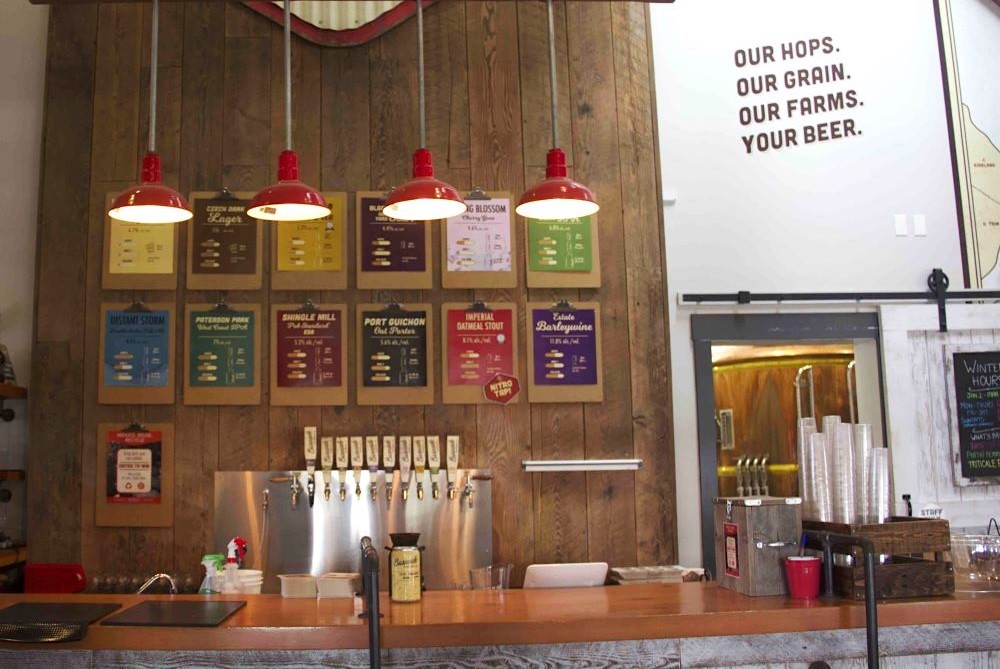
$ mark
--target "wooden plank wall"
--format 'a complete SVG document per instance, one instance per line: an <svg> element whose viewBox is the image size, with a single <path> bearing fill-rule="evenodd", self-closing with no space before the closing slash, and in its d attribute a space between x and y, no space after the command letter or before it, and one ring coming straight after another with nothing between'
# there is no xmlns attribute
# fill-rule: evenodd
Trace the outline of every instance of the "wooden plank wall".
<svg viewBox="0 0 1000 669"><path fill-rule="evenodd" d="M216 295L186 290L182 275L176 293L134 294L100 289L102 222L106 194L136 181L147 129L149 10L148 4L56 5L51 8L39 240L28 524L32 559L39 562L82 562L89 573L169 571L194 574L211 537L213 473L217 470L299 468L301 427L321 424L323 434L462 434L464 465L493 469L494 555L523 567L530 562L604 560L616 565L675 563L677 554L669 357L648 11L642 3L560 2L556 7L561 142L574 173L594 189L600 201L601 289L568 291L534 290L514 290L334 291L310 296L318 301L357 302L509 300L523 308L527 300L599 300L604 320L605 403L447 407L439 401L428 407L358 407L352 390L348 407L270 408L266 401L255 407L186 407L182 402L158 407L97 405L99 303L108 301L176 299L178 303L215 301ZM461 189L507 190L516 195L542 175L550 141L545 8L541 2L442 1L426 11L427 137L440 175ZM186 193L192 190L255 190L275 179L276 157L284 142L281 29L237 3L164 4L161 17L157 148L163 156L165 181ZM294 139L304 180L330 190L384 189L405 180L417 138L416 25L412 19L367 45L345 49L316 47L296 38L293 47ZM175 524L167 529L95 528L96 424L134 419L176 423ZM523 458L642 457L647 465L638 473L529 475L520 471ZM306 292L268 290L232 292L230 302L260 302L266 322L269 303L302 301ZM185 229L181 231L179 267L185 267Z"/></svg>

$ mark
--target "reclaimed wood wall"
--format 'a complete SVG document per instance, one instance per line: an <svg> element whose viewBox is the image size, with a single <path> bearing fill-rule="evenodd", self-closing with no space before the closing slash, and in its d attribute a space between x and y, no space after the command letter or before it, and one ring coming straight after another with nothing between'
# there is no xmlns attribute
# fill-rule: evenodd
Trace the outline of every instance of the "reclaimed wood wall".
<svg viewBox="0 0 1000 669"><path fill-rule="evenodd" d="M464 447L461 465L493 469L494 555L522 567L533 562L605 560L614 565L673 564L677 555L668 333L665 322L665 279L648 11L643 3L559 2L556 11L561 137L574 174L589 185L600 199L601 289L576 291L515 290L345 291L309 295L317 301L366 302L517 301L538 300L599 300L603 306L604 404L443 406L413 407L358 407L354 402L343 408L269 408L267 401L251 407L187 407L180 400L168 406L102 406L97 403L99 303L141 298L147 301L208 302L217 295L185 290L183 275L175 293L104 291L100 287L104 196L136 181L147 129L149 4L53 5L49 34L32 399L32 442L29 458L29 540L33 562L82 562L89 572L194 573L211 541L214 471L301 468L301 427L318 424L323 434L461 434ZM181 190L255 190L276 179L276 157L284 142L281 28L236 3L165 3L161 10L157 147L163 158L165 181ZM426 10L427 138L439 175L463 190L476 186L515 193L542 176L550 140L545 5L537 2L448 1ZM294 139L305 181L327 190L385 189L407 178L411 152L417 145L416 24L411 19L370 44L349 48L319 48L296 38L293 47ZM94 527L97 423L135 420L176 424L175 520L172 529ZM523 458L634 457L646 463L638 473L528 475L520 469ZM308 294L265 290L229 293L228 301L261 303L302 301ZM179 267L185 267L183 229Z"/></svg>

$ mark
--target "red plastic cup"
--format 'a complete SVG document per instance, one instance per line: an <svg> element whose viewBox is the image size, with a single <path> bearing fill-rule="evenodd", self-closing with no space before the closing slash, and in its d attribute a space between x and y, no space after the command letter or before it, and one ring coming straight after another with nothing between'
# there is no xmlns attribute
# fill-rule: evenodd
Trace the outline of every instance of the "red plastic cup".
<svg viewBox="0 0 1000 669"><path fill-rule="evenodd" d="M805 599L811 599L819 597L822 567L821 558L814 556L791 556L786 558L785 565L789 593L792 598Z"/></svg>

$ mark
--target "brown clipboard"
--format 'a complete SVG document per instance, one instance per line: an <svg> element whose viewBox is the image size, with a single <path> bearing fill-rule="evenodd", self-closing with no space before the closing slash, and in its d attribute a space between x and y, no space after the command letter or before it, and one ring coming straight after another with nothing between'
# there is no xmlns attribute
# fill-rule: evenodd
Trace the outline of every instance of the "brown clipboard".
<svg viewBox="0 0 1000 669"><path fill-rule="evenodd" d="M348 227L347 192L321 192L323 197L331 208L331 216L327 218L333 221L333 234L339 235L339 249L340 269L332 270L280 270L279 253L281 252L280 241L283 226L295 226L297 222L277 222L272 226L271 275L271 290L342 290L347 288L348 267L347 263Z"/></svg>
<svg viewBox="0 0 1000 669"><path fill-rule="evenodd" d="M183 404L188 405L257 405L261 403L261 376L262 372L261 357L262 352L261 339L261 308L259 304L239 304L225 305L226 309L237 312L248 311L254 313L252 334L253 352L253 384L245 387L194 386L191 382L191 373L198 373L197 369L193 370L191 332L193 321L193 314L217 311L220 305L213 305L207 304L187 304L185 308L184 336L185 338L183 367L184 371L184 387Z"/></svg>
<svg viewBox="0 0 1000 669"><path fill-rule="evenodd" d="M192 290L259 290L262 286L263 262L265 251L262 222L249 216L244 210L241 215L255 227L254 233L250 239L256 246L252 271L235 274L208 274L195 271L195 243L198 227L205 224L199 220L199 203L208 200L219 200L222 204L228 199L232 199L246 204L253 198L254 194L247 192L228 193L228 192L195 191L190 193L189 203L196 216L188 223L189 227L187 238L187 289Z"/></svg>
<svg viewBox="0 0 1000 669"><path fill-rule="evenodd" d="M100 423L97 427L97 453L95 526L135 527L169 527L174 524L174 425L169 423L152 423L145 425L134 424L125 426L112 423ZM109 437L112 432L160 432L160 499L158 503L140 502L113 502L114 496L109 497L108 485L109 465L108 461Z"/></svg>
<svg viewBox="0 0 1000 669"><path fill-rule="evenodd" d="M518 334L519 324L516 304L511 302L498 302L489 304L477 303L470 304L454 303L444 303L441 307L441 352L442 398L444 404L490 404L484 393L484 386L492 379L493 373L483 378L481 383L473 384L450 383L451 375L450 365L456 364L460 367L465 363L452 359L456 356L465 361L464 354L458 353L453 357L449 340L449 313L455 311L470 313L485 311L495 312L509 309L511 317L511 327L503 332L510 342L511 358L509 369L504 373L517 377L519 367ZM511 405L520 401L520 394L510 400ZM478 353L470 352L470 356L480 357Z"/></svg>
<svg viewBox="0 0 1000 669"><path fill-rule="evenodd" d="M533 251L530 245L530 228L535 222L530 219L524 218L524 231L526 283L528 288L597 288L601 286L601 272L598 225L598 214L592 214L590 218L591 259L592 263L590 271L544 271L532 270L529 255ZM542 225L549 222L541 221Z"/></svg>
<svg viewBox="0 0 1000 669"><path fill-rule="evenodd" d="M114 220L106 214L117 193L107 193L105 200L104 229L101 287L106 290L176 290L178 275L177 264L177 249L179 241L179 226L188 224L162 224L139 226L141 228L158 228L170 231L169 240L169 248L164 248L162 254L170 258L170 271L166 273L128 272L112 272L112 254L111 239L113 235L114 226L124 226L131 225ZM146 251L138 239L134 243L135 248L134 253L140 254ZM129 240L122 240L124 245Z"/></svg>
<svg viewBox="0 0 1000 669"><path fill-rule="evenodd" d="M171 303L130 304L126 303L102 303L100 307L98 371L98 403L103 404L174 404L175 400L176 376L179 369L175 356L177 348L175 341L175 305ZM133 308L147 312L163 311L167 312L168 322L166 328L168 341L167 348L167 381L165 385L154 387L121 386L109 385L107 381L108 368L105 362L106 352L107 320L106 316L109 311L121 310L126 311Z"/></svg>
<svg viewBox="0 0 1000 669"><path fill-rule="evenodd" d="M362 289L433 289L433 255L431 226L441 224L437 221L397 221L393 222L402 226L419 226L422 231L425 254L423 271L376 271L364 269L364 254L373 250L363 248L364 227L363 218L366 210L372 200L377 200L380 204L384 194L376 191L360 191L356 193L355 220L357 288Z"/></svg>
<svg viewBox="0 0 1000 669"><path fill-rule="evenodd" d="M467 271L451 269L452 263L449 253L449 230L454 226L462 226L462 216L442 221L440 252L442 287L447 289L472 288L515 288L518 283L518 249L514 224L515 217L513 196L508 192L495 191L489 192L475 190L466 197L466 202L469 207L466 220L470 220L477 216L489 216L492 212L481 212L476 209L501 205L505 205L508 218L506 234L508 240L510 256L510 269L503 271Z"/></svg>
<svg viewBox="0 0 1000 669"><path fill-rule="evenodd" d="M567 303L555 305L541 302L530 302L526 305L528 328L528 398L530 403L576 402L602 402L604 398L603 389L602 343L602 332L599 302L582 302L571 305ZM547 369L548 362L565 364L564 359L556 357L550 358L546 355L550 351L540 351L535 349L535 336L537 325L534 312L537 308L551 312L555 310L576 311L592 310L594 314L594 330L593 334L596 359L596 384L580 385L582 384L548 385L536 383L536 355L542 356L542 366Z"/></svg>
<svg viewBox="0 0 1000 669"><path fill-rule="evenodd" d="M356 344L356 377L358 405L430 405L434 403L434 390L435 370L434 351L436 344L434 337L434 318L433 307L429 302L404 305L360 304L356 306L355 330ZM365 386L363 375L382 360L364 360L364 312L377 312L386 316L419 312L425 314L425 343L426 385L417 387L379 387Z"/></svg>
<svg viewBox="0 0 1000 669"><path fill-rule="evenodd" d="M348 401L348 374L347 343L349 334L348 311L346 304L315 304L271 304L270 369L270 405L275 406L317 406L346 405ZM279 385L279 364L285 364L289 362L279 358L279 312L307 313L311 310L318 312L335 312L339 320L340 336L340 343L335 353L340 359L340 384L335 386L315 387L287 387Z"/></svg>

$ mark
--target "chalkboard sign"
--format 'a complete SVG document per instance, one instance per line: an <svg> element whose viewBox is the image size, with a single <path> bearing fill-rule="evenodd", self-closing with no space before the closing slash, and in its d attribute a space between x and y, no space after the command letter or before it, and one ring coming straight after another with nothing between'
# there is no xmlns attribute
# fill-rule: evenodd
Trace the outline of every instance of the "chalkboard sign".
<svg viewBox="0 0 1000 669"><path fill-rule="evenodd" d="M955 392L955 408L958 454L962 478L977 479L1000 476L1000 351L962 351L952 353L952 368Z"/></svg>

